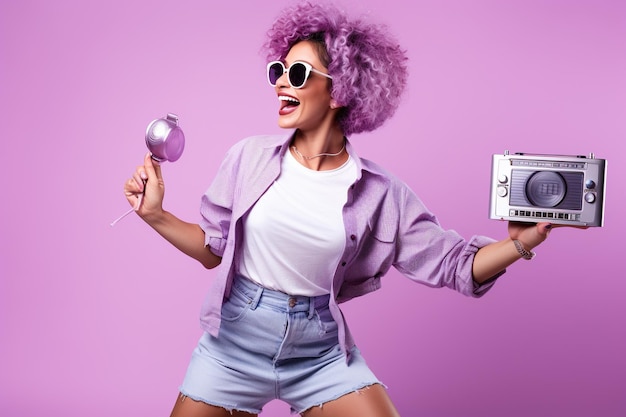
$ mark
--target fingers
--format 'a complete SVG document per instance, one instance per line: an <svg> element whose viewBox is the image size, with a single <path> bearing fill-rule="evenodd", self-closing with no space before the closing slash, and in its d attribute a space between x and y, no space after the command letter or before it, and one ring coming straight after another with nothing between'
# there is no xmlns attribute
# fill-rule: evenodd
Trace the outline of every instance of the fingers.
<svg viewBox="0 0 626 417"><path fill-rule="evenodd" d="M547 239L547 237L552 228L552 224L548 222L540 222L535 224L528 222L519 222L513 221L509 223L509 235L511 239L520 241L526 249L531 249L537 246Z"/></svg>
<svg viewBox="0 0 626 417"><path fill-rule="evenodd" d="M127 180L124 185L124 193L129 203L134 207L136 212L142 217L151 216L162 211L162 206L164 194L164 185L162 177L160 164L152 159L150 152L144 156L143 165L137 166L130 179Z"/></svg>
<svg viewBox="0 0 626 417"><path fill-rule="evenodd" d="M142 193L144 190L145 186L145 182L147 181L148 177L143 167L138 167L134 174L133 175L133 180Z"/></svg>
<svg viewBox="0 0 626 417"><path fill-rule="evenodd" d="M540 235L544 237L544 240L548 235L551 230L552 230L553 226L551 223L547 222L541 222L537 224L537 229Z"/></svg>
<svg viewBox="0 0 626 417"><path fill-rule="evenodd" d="M553 224L552 227L555 228L563 228L567 227L568 228L580 229L582 230L589 229L589 226L570 225L566 224Z"/></svg>
<svg viewBox="0 0 626 417"><path fill-rule="evenodd" d="M144 158L144 165L138 166L133 174L131 179L126 182L124 189L127 194L134 194L143 193L145 190L145 184L150 178L154 178L156 182L161 179L161 169L159 164L151 158L151 154L149 152Z"/></svg>
<svg viewBox="0 0 626 417"><path fill-rule="evenodd" d="M153 159L151 153L147 153L144 158L144 164L148 177L147 179L151 178L155 178L157 180L162 180L161 167L159 163Z"/></svg>
<svg viewBox="0 0 626 417"><path fill-rule="evenodd" d="M144 189L144 183L141 178L139 173L136 172L133 177L127 180L124 185L124 192L126 196L131 196L143 193Z"/></svg>
<svg viewBox="0 0 626 417"><path fill-rule="evenodd" d="M135 171L132 175L132 177L125 182L124 187L124 192L130 202L133 196L136 197L144 193L145 191L145 185L151 174L155 179L157 175L153 166L148 167L145 165L141 165L136 167Z"/></svg>
<svg viewBox="0 0 626 417"><path fill-rule="evenodd" d="M589 226L576 226L546 222L539 222L535 224L528 222L511 221L509 224L509 234L511 239L521 241L527 249L536 247L546 240L554 228L563 227L583 229L587 229Z"/></svg>

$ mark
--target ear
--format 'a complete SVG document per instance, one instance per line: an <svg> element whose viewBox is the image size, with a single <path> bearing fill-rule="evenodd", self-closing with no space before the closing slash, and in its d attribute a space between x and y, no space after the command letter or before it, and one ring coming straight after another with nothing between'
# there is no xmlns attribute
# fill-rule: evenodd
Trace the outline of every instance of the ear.
<svg viewBox="0 0 626 417"><path fill-rule="evenodd" d="M331 99L330 104L330 108L332 109L336 109L340 107L341 107L337 102L335 99Z"/></svg>

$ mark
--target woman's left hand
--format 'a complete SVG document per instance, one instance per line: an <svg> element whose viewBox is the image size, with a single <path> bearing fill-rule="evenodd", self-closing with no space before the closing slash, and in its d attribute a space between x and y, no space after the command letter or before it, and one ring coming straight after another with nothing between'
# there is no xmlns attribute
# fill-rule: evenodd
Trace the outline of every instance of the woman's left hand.
<svg viewBox="0 0 626 417"><path fill-rule="evenodd" d="M589 228L584 226L573 226L552 224L548 222L530 223L525 222L509 221L508 226L509 238L482 247L476 254L474 259L472 271L476 282L481 283L485 282L520 258L520 256L515 246L511 242L511 240L517 240L522 244L524 249L530 251L545 241L553 228L558 227L573 227L583 229Z"/></svg>
<svg viewBox="0 0 626 417"><path fill-rule="evenodd" d="M546 240L554 225L548 222L532 223L509 221L508 228L509 235L512 240L519 240L525 249L531 250Z"/></svg>

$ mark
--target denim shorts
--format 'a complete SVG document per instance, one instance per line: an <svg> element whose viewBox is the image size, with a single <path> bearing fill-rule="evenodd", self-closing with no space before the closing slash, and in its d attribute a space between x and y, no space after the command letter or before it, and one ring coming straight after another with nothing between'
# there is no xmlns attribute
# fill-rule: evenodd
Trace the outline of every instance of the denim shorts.
<svg viewBox="0 0 626 417"><path fill-rule="evenodd" d="M339 347L337 325L331 316L328 306L329 296L310 297L292 296L266 289L244 278L237 277L233 285L230 296L222 308L222 323L218 338L204 333L194 351L185 377L180 389L181 394L194 400L221 407L231 411L235 410L258 414L269 400L279 399L289 404L293 413L301 413L314 406L321 406L325 403L379 382L356 348L352 350L349 364Z"/></svg>

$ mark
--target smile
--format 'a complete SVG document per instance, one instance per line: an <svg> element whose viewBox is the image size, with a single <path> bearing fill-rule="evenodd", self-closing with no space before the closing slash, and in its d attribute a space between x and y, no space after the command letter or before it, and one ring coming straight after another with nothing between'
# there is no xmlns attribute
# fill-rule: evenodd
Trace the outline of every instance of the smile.
<svg viewBox="0 0 626 417"><path fill-rule="evenodd" d="M300 101L293 97L284 95L279 95L278 99L281 104L279 111L280 114L282 115L290 113L295 110L300 103Z"/></svg>

